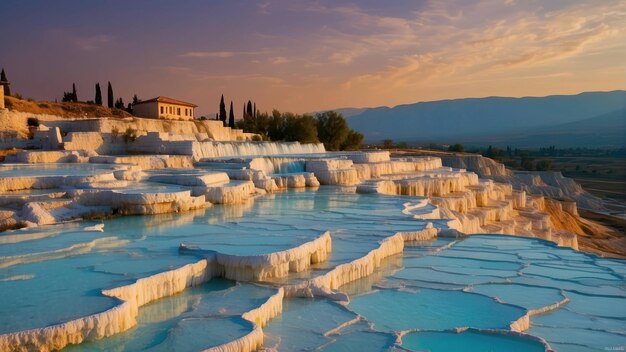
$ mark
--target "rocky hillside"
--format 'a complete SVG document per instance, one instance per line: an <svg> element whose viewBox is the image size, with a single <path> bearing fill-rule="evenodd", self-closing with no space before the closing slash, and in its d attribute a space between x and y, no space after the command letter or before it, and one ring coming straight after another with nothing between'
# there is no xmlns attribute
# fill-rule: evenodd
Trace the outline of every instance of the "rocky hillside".
<svg viewBox="0 0 626 352"><path fill-rule="evenodd" d="M93 117L128 117L132 115L123 110L108 107L99 105L80 102L73 103L67 102L60 103L44 101L34 101L24 100L13 97L5 97L5 104L7 108L11 110L41 115L51 115L70 118Z"/></svg>

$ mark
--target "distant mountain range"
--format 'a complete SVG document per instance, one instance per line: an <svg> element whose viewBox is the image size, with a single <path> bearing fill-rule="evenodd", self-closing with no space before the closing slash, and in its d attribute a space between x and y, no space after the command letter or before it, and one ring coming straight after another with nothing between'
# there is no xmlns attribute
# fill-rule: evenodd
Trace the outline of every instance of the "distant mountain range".
<svg viewBox="0 0 626 352"><path fill-rule="evenodd" d="M470 145L509 145L513 147L538 147L552 145L559 147L581 147L626 146L626 90L606 92L588 92L575 95L515 98L499 97L476 98L423 102L392 107L336 109L346 117L350 127L364 134L366 142L379 142L385 139L391 139L397 142L422 143L462 143Z"/></svg>

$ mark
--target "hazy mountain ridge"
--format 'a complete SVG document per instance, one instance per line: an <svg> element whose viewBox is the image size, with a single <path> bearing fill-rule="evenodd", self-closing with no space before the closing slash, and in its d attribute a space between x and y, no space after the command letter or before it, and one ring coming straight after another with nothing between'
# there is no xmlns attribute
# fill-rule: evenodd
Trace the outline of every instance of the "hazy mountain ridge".
<svg viewBox="0 0 626 352"><path fill-rule="evenodd" d="M351 128L363 133L367 142L378 142L384 139L412 142L435 142L444 143L482 139L493 139L498 136L515 135L520 138L525 134L537 134L543 131L559 134L564 127L571 133L575 130L583 128L568 124L589 119L592 120L606 115L615 114L610 121L619 122L621 113L626 109L626 91L613 91L609 92L587 92L574 95L560 95L541 97L510 98L502 97L473 98L425 102L390 107L369 108L358 114L350 114L358 110L354 108L348 109L347 119ZM615 123L611 124L601 119L588 122L596 134L602 134L603 128L608 133L614 134ZM343 112L344 108L336 111Z"/></svg>
<svg viewBox="0 0 626 352"><path fill-rule="evenodd" d="M460 142L469 145L475 145L479 146L489 144L502 147L509 146L528 148L554 145L561 148L580 147L626 147L626 109L621 109L609 113L578 121L542 128L531 129L514 134L504 134L500 136L486 136L482 140L476 139L461 140Z"/></svg>

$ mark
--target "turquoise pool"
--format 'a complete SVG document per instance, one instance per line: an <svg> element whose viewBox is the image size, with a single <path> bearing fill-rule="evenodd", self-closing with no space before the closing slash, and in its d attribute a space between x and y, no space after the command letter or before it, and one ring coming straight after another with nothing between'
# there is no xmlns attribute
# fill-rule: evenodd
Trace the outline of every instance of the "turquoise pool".
<svg viewBox="0 0 626 352"><path fill-rule="evenodd" d="M311 270L257 285L217 279L147 305L139 309L138 325L128 331L103 340L72 346L68 350L109 350L117 345L127 350L199 350L230 341L249 333L253 326L239 315L260 305L281 286L324 273L335 266L361 257L378 246L379 241L398 232L425 228L427 221L413 219L400 213L407 198L346 193L337 188L324 187L317 191L287 192L264 196L242 205L218 206L194 212L151 216L131 216L104 220L104 233L83 230L97 222L84 222L8 232L0 235L0 334L41 327L100 312L119 304L118 300L101 295L100 290L125 285L147 276L199 261L198 257L177 251L180 244L239 255L276 252L298 246L330 230L334 247L329 261L312 266ZM406 244L403 255L390 256L374 274L339 288L351 298L345 306L324 298L284 298L283 311L264 328L266 347L280 350L375 351L402 348L415 351L483 350L506 351L543 351L547 343L557 351L591 351L626 346L626 262L603 259L533 239L505 236L480 235L461 239L442 239ZM510 325L527 314L551 306L550 311L530 316L530 328L520 334L510 334ZM445 226L441 221L431 220L435 226Z"/></svg>

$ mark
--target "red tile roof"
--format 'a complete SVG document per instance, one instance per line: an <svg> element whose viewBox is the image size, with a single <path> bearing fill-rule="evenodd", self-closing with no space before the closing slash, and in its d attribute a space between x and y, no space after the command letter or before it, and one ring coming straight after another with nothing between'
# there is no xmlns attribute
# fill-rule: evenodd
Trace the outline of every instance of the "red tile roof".
<svg viewBox="0 0 626 352"><path fill-rule="evenodd" d="M154 102L158 102L176 105L188 106L193 108L197 107L197 105L187 102L182 101L167 97L163 96L159 96L148 100L144 100L135 104L135 105L140 104Z"/></svg>

